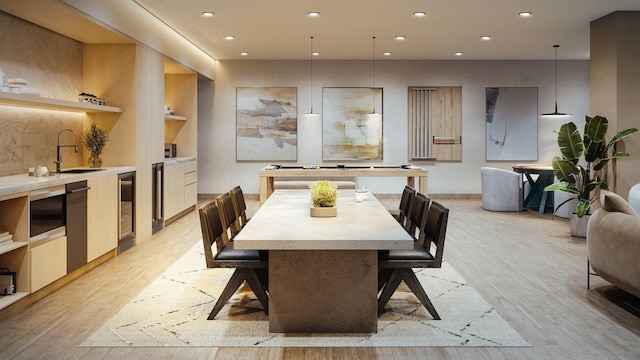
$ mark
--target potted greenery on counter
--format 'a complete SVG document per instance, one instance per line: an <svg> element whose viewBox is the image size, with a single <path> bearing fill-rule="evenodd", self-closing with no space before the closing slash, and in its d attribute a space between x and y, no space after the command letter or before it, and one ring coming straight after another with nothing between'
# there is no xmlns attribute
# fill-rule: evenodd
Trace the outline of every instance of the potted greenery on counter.
<svg viewBox="0 0 640 360"><path fill-rule="evenodd" d="M555 156L552 162L555 175L559 181L546 187L544 191L561 191L575 195L578 201L575 215L580 218L589 213L591 203L597 195L596 189L608 189L608 186L601 173L605 166L610 160L630 156L625 152L614 152L610 156L609 152L617 142L629 135L636 132L636 128L626 129L619 132L607 143L606 138L608 127L608 120L601 116L590 117L586 115L585 120L584 134L582 136L573 122L563 124L558 132L558 144L563 157ZM556 210L570 200L570 199L556 206Z"/></svg>
<svg viewBox="0 0 640 360"><path fill-rule="evenodd" d="M315 217L333 217L337 216L336 202L338 193L337 185L331 181L325 180L319 180L309 185L311 200L312 198L313 205L310 209L310 216Z"/></svg>

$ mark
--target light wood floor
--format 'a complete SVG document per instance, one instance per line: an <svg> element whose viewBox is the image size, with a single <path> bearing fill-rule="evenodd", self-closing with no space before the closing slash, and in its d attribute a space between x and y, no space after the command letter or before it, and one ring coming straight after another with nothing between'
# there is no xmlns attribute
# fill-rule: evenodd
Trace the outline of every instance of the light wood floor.
<svg viewBox="0 0 640 360"><path fill-rule="evenodd" d="M640 359L640 319L626 312L603 297L601 292L610 285L602 279L594 279L592 290L586 290L586 249L584 240L569 237L567 220L527 211L522 213L494 213L482 210L480 200L441 199L451 210L444 256L471 284L533 347L529 348L360 348L356 349L306 348L78 348L83 340L160 274L200 238L200 229L196 211L169 226L149 240L120 255L23 311L0 321L0 359L248 359L253 358L276 359L587 359ZM385 205L393 209L399 201L397 197L385 197ZM250 215L258 207L257 201L253 200L248 203Z"/></svg>

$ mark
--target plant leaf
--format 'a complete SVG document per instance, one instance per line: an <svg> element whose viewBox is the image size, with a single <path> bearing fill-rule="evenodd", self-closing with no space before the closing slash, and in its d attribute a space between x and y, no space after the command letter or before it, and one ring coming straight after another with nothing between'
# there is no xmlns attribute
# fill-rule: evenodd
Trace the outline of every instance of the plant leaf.
<svg viewBox="0 0 640 360"><path fill-rule="evenodd" d="M591 201L588 199L580 199L577 205L576 212L578 217L581 218L588 212L591 204Z"/></svg>
<svg viewBox="0 0 640 360"><path fill-rule="evenodd" d="M570 122L562 125L558 133L558 143L561 152L564 158L570 160L578 160L583 153L584 149L583 142L575 124L572 122Z"/></svg>
<svg viewBox="0 0 640 360"><path fill-rule="evenodd" d="M581 172L574 162L570 160L562 159L557 156L553 158L552 164L555 176L559 179L558 180L572 183L576 183L573 175Z"/></svg>

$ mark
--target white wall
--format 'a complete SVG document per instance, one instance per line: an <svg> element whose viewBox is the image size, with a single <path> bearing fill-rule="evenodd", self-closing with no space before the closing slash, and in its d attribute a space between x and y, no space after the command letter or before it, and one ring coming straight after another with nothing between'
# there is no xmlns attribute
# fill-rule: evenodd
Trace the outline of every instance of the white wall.
<svg viewBox="0 0 640 360"><path fill-rule="evenodd" d="M485 87L538 87L539 114L553 111L555 96L554 61L391 61L376 61L376 87L384 87L384 164L407 164L407 86L462 86L463 122L462 126L463 156L461 162L416 163L429 169L429 194L477 194L481 193L480 168L486 165L509 169L517 161L485 162ZM310 110L310 72L309 61L220 61L216 68L214 89L199 95L200 107L204 102L213 104L213 113L199 112L198 181L200 194L215 194L224 192L236 185L241 185L246 194L259 193L259 169L269 163L237 163L235 159L235 111L236 87L260 86L265 87L298 87L298 164L322 164L322 119L306 120L303 115ZM322 115L322 87L372 87L372 61L320 61L314 60L313 109ZM589 111L589 61L559 61L558 66L558 95L559 111L575 114L572 119L580 127ZM560 127L561 121L538 118L538 162L549 163L554 155L558 154L555 131ZM375 193L400 193L404 184L404 179L379 179L365 178L360 180Z"/></svg>

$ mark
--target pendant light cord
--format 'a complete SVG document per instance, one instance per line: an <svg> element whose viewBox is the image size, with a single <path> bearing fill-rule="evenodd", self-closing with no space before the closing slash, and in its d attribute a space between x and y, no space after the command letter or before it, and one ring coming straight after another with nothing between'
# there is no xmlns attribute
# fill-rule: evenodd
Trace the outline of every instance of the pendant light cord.
<svg viewBox="0 0 640 360"><path fill-rule="evenodd" d="M310 100L311 106L310 105L311 110L310 113L313 114L313 55L313 36L311 36L310 39L311 46L310 63L310 96L311 96Z"/></svg>
<svg viewBox="0 0 640 360"><path fill-rule="evenodd" d="M557 114L557 97L558 99L557 92L558 75L557 62L557 56L559 45L555 44L557 45L554 45L555 51L555 111Z"/></svg>

